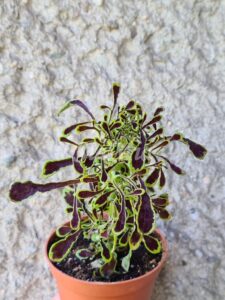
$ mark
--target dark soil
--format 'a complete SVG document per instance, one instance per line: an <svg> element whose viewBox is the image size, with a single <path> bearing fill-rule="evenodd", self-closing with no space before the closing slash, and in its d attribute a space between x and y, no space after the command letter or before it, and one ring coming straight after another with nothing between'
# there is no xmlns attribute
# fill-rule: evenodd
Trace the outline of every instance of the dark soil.
<svg viewBox="0 0 225 300"><path fill-rule="evenodd" d="M117 270L118 272L114 274L109 278L103 278L93 273L93 269L91 265L92 261L96 260L96 256L94 259L79 260L75 255L75 251L80 248L87 248L88 244L87 241L80 237L79 239L74 247L67 257L60 263L53 263L57 268L67 274L78 279L88 281L98 281L111 282L122 281L132 279L140 276L155 268L158 264L162 257L162 253L154 255L147 252L144 246L142 244L138 249L134 251L131 259L130 268L128 273L125 273L122 267L118 266ZM118 261L127 254L123 252L121 255L118 255ZM51 242L49 248L56 239L49 242Z"/></svg>

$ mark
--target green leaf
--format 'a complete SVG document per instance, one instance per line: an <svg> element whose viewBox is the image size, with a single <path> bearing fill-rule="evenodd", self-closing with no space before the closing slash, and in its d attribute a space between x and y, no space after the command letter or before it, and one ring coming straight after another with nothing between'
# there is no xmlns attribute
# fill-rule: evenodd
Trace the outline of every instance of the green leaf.
<svg viewBox="0 0 225 300"><path fill-rule="evenodd" d="M128 254L124 257L123 257L121 265L122 265L123 269L127 272L129 271L130 266L130 262L132 255L132 250L130 250Z"/></svg>

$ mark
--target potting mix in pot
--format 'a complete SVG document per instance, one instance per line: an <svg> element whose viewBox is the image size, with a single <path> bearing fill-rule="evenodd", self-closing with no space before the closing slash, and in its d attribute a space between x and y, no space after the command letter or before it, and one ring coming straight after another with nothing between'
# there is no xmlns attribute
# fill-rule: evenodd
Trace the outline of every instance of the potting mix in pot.
<svg viewBox="0 0 225 300"><path fill-rule="evenodd" d="M63 195L67 206L66 211L69 216L69 222L57 229L54 237L48 247L48 256L56 267L69 275L81 280L92 281L120 281L135 278L155 268L161 259L163 252L160 238L156 231L156 217L167 220L172 218L166 207L171 203L168 194L162 191L166 182L165 172L169 169L182 176L184 171L160 153L173 142L180 142L188 146L190 150L196 158L203 159L207 152L205 148L178 133L167 136L161 124L163 108L159 107L149 119L139 103L133 100L129 101L126 106L118 106L117 102L120 86L116 82L113 86L113 93L114 101L111 108L103 104L100 108L105 116L98 122L83 101L75 100L66 103L59 113L75 106L85 111L89 119L85 122L74 124L66 128L60 138L61 142L70 144L73 151L71 157L54 161L47 161L43 168L43 176L49 177L62 168L71 167L76 175L67 181L37 184L30 181L13 183L10 190L10 197L14 202L19 202L33 195L37 192L44 192L63 187ZM90 133L79 142L74 135L84 135Z"/></svg>

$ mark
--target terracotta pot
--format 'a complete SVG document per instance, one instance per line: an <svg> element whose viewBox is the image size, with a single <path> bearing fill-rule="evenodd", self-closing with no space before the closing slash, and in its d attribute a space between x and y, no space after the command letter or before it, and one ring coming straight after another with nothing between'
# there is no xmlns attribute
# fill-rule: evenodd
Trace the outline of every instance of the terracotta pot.
<svg viewBox="0 0 225 300"><path fill-rule="evenodd" d="M168 247L167 242L165 238L159 230L156 230L160 237L162 242L163 252L161 260L155 268L147 273L143 275L136 278L124 281L106 283L108 282L90 282L77 279L66 274L61 271L54 266L48 257L48 252L49 246L54 238L55 232L51 234L46 244L45 254L52 274L56 281L58 288L59 295L54 299L61 300L150 300L156 280L167 258L168 254Z"/></svg>

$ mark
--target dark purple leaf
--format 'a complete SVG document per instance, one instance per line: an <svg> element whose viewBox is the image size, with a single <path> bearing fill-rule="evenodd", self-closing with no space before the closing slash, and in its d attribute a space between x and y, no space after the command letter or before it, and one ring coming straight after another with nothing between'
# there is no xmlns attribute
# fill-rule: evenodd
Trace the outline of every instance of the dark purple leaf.
<svg viewBox="0 0 225 300"><path fill-rule="evenodd" d="M109 234L108 230L106 230L101 233L101 237L106 238L104 239L108 239L109 235Z"/></svg>
<svg viewBox="0 0 225 300"><path fill-rule="evenodd" d="M70 158L68 158L66 159L54 161L47 161L44 165L42 173L45 176L50 175L56 172L62 168L68 166L72 165L72 159Z"/></svg>
<svg viewBox="0 0 225 300"><path fill-rule="evenodd" d="M90 112L88 108L82 101L78 100L73 100L69 102L71 103L70 104L79 106L80 107L89 114L90 117L94 120L95 120L95 118L91 112Z"/></svg>
<svg viewBox="0 0 225 300"><path fill-rule="evenodd" d="M109 278L114 272L116 267L117 262L114 256L111 260L103 265L100 270L101 275L105 278Z"/></svg>
<svg viewBox="0 0 225 300"><path fill-rule="evenodd" d="M207 153L207 151L203 146L192 141L190 139L184 138L183 141L189 145L189 148L195 157L199 159L204 159L204 158Z"/></svg>
<svg viewBox="0 0 225 300"><path fill-rule="evenodd" d="M74 195L73 206L73 210L72 219L70 223L71 224L71 228L74 230L77 230L80 223L80 217L79 215L77 201L78 201L76 197Z"/></svg>
<svg viewBox="0 0 225 300"><path fill-rule="evenodd" d="M111 110L111 108L110 107L105 105L101 105L100 108L103 109L107 109Z"/></svg>
<svg viewBox="0 0 225 300"><path fill-rule="evenodd" d="M165 175L162 169L161 168L160 177L160 188L164 187L166 182L166 180Z"/></svg>
<svg viewBox="0 0 225 300"><path fill-rule="evenodd" d="M73 145L78 146L78 144L70 140L63 136L62 137L61 136L59 140L61 141L59 142L63 142L68 143Z"/></svg>
<svg viewBox="0 0 225 300"><path fill-rule="evenodd" d="M152 253L155 254L160 252L161 251L161 247L160 242L156 238L149 236L144 236L144 244L147 250Z"/></svg>
<svg viewBox="0 0 225 300"><path fill-rule="evenodd" d="M91 143L95 142L95 139L91 138L85 138L81 141L84 143Z"/></svg>
<svg viewBox="0 0 225 300"><path fill-rule="evenodd" d="M123 194L121 193L120 192L121 200L121 205L119 214L118 219L116 222L116 224L114 229L115 233L119 234L120 233L123 231L126 223L126 216L125 203L125 199Z"/></svg>
<svg viewBox="0 0 225 300"><path fill-rule="evenodd" d="M158 115L159 116L156 116L150 121L143 126L143 129L147 127L148 126L150 126L158 122L162 119L162 116Z"/></svg>
<svg viewBox="0 0 225 300"><path fill-rule="evenodd" d="M78 197L84 199L96 196L97 195L103 191L104 190L95 191L87 190L83 190L78 192Z"/></svg>
<svg viewBox="0 0 225 300"><path fill-rule="evenodd" d="M51 190L56 189L75 184L80 183L80 179L78 178L79 179L70 180L62 182L55 182L44 184L37 184L30 181L24 182L25 183L17 182L16 182L11 186L9 194L11 200L15 202L18 202L23 200L33 195L37 192L46 192Z"/></svg>
<svg viewBox="0 0 225 300"><path fill-rule="evenodd" d="M73 208L71 207L67 207L65 210L65 211L67 214L71 214L73 212Z"/></svg>
<svg viewBox="0 0 225 300"><path fill-rule="evenodd" d="M160 169L159 168L155 168L153 172L147 177L146 182L147 186L151 186L150 187L154 186L154 184L158 181L160 173Z"/></svg>
<svg viewBox="0 0 225 300"><path fill-rule="evenodd" d="M59 241L58 241L51 246L49 252L49 256L50 260L55 262L59 262L68 255L72 247L77 240L80 234L80 231L78 231L74 233L67 236L63 239Z"/></svg>
<svg viewBox="0 0 225 300"><path fill-rule="evenodd" d="M130 100L126 106L127 111L128 110L134 107L135 103L134 99L133 101L132 99L131 102Z"/></svg>
<svg viewBox="0 0 225 300"><path fill-rule="evenodd" d="M85 122L74 124L64 130L63 134L66 135L67 135L77 128L78 126L93 123L89 121L90 122Z"/></svg>
<svg viewBox="0 0 225 300"><path fill-rule="evenodd" d="M56 234L58 237L63 237L67 235L72 231L70 226L68 225L62 225L64 226L60 226L58 229L57 227Z"/></svg>
<svg viewBox="0 0 225 300"><path fill-rule="evenodd" d="M136 227L135 229L132 233L130 237L130 246L132 250L136 250L139 246L141 241L142 236L141 235L138 231Z"/></svg>
<svg viewBox="0 0 225 300"><path fill-rule="evenodd" d="M169 140L168 142L167 140L163 142L154 148L153 147L152 151L158 149L158 148L162 148L168 145L169 144Z"/></svg>
<svg viewBox="0 0 225 300"><path fill-rule="evenodd" d="M183 137L181 134L177 133L178 134L174 134L170 139L172 141L180 141L184 138Z"/></svg>
<svg viewBox="0 0 225 300"><path fill-rule="evenodd" d="M78 159L78 148L77 148L74 153L73 158L73 163L75 170L79 173L83 173L83 169L81 165L79 160Z"/></svg>
<svg viewBox="0 0 225 300"><path fill-rule="evenodd" d="M99 130L93 126L81 125L80 125L76 127L76 132L79 133L89 130L95 130L99 132Z"/></svg>
<svg viewBox="0 0 225 300"><path fill-rule="evenodd" d="M159 128L159 129L155 131L152 135L148 136L147 140L151 140L151 139L156 137L157 136L161 135L163 132L163 128Z"/></svg>
<svg viewBox="0 0 225 300"><path fill-rule="evenodd" d="M133 191L128 195L135 195L133 196L137 195L141 195L146 191L142 189L137 189Z"/></svg>
<svg viewBox="0 0 225 300"><path fill-rule="evenodd" d="M152 199L152 202L154 206L160 206L164 207L168 205L169 202L167 198L157 197L159 198L156 198Z"/></svg>
<svg viewBox="0 0 225 300"><path fill-rule="evenodd" d="M119 121L118 121L114 123L110 126L110 130L113 131L115 129L117 129L121 127L122 125L123 124Z"/></svg>
<svg viewBox="0 0 225 300"><path fill-rule="evenodd" d="M107 172L106 172L104 164L104 160L102 158L101 164L101 168L102 166L101 171L101 180L102 182L106 182L108 178Z"/></svg>
<svg viewBox="0 0 225 300"><path fill-rule="evenodd" d="M113 92L114 100L113 111L117 103L117 99L120 91L120 84L118 83L114 83L113 86Z"/></svg>
<svg viewBox="0 0 225 300"><path fill-rule="evenodd" d="M99 181L100 180L96 177L94 176L96 175L89 175L91 176L82 177L82 181L86 183L95 183Z"/></svg>
<svg viewBox="0 0 225 300"><path fill-rule="evenodd" d="M169 161L166 157L162 156L159 156L162 158L167 162L172 170L179 175L185 175L185 171L184 171L179 167Z"/></svg>
<svg viewBox="0 0 225 300"><path fill-rule="evenodd" d="M88 249L80 249L78 250L77 250L75 254L78 258L82 260L83 259L87 259L93 256L94 254L93 252Z"/></svg>
<svg viewBox="0 0 225 300"><path fill-rule="evenodd" d="M95 205L102 206L107 202L108 198L111 194L113 191L108 191L110 192L107 192L102 195L97 199L95 203L97 204Z"/></svg>
<svg viewBox="0 0 225 300"><path fill-rule="evenodd" d="M133 153L132 156L132 165L134 169L139 169L143 166L144 160L144 156L145 140L146 142L144 134L141 130L141 143Z"/></svg>
<svg viewBox="0 0 225 300"><path fill-rule="evenodd" d="M160 114L160 113L164 111L164 108L163 107L159 107L159 109L158 107L154 113L154 116L156 116Z"/></svg>
<svg viewBox="0 0 225 300"><path fill-rule="evenodd" d="M122 236L119 241L119 245L122 246L123 246L127 245L129 236L129 230L127 230Z"/></svg>
<svg viewBox="0 0 225 300"><path fill-rule="evenodd" d="M132 224L133 226L134 222L134 216L130 216L129 218L128 216L127 223L128 224Z"/></svg>
<svg viewBox="0 0 225 300"><path fill-rule="evenodd" d="M109 127L107 123L106 122L102 122L102 124L101 125L105 132L111 137L111 135Z"/></svg>
<svg viewBox="0 0 225 300"><path fill-rule="evenodd" d="M74 195L74 190L64 190L64 198L66 203L71 207L73 207Z"/></svg>
<svg viewBox="0 0 225 300"><path fill-rule="evenodd" d="M102 251L101 252L102 257L105 261L109 261L111 257L111 255L110 251L107 246L106 246L104 242L101 242Z"/></svg>
<svg viewBox="0 0 225 300"><path fill-rule="evenodd" d="M159 215L161 219L166 220L170 220L172 216L171 215L167 210L162 207L156 207L156 210Z"/></svg>
<svg viewBox="0 0 225 300"><path fill-rule="evenodd" d="M146 234L150 233L154 226L154 222L155 218L154 211L151 205L151 201L150 198L146 192L145 194L141 196L141 200L140 207L138 213L138 226L141 232L145 234Z"/></svg>

